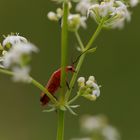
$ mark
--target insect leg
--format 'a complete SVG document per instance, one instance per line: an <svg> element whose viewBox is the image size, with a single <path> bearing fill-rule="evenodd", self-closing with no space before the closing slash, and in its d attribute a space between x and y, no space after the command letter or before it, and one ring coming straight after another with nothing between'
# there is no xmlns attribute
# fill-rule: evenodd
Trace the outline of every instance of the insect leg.
<svg viewBox="0 0 140 140"><path fill-rule="evenodd" d="M66 85L68 89L69 91L70 89L70 87L68 81L66 81Z"/></svg>

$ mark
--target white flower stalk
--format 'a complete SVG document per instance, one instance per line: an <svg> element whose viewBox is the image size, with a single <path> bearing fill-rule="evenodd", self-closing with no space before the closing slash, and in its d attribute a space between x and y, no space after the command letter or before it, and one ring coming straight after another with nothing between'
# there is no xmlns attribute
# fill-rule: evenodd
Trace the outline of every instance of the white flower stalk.
<svg viewBox="0 0 140 140"><path fill-rule="evenodd" d="M79 89L78 93L79 95L84 97L89 100L94 101L100 96L100 87L95 81L95 77L94 76L90 76L86 82L84 77L82 77L78 78L77 82L78 82Z"/></svg>
<svg viewBox="0 0 140 140"><path fill-rule="evenodd" d="M14 82L21 82L30 83L31 82L31 78L29 76L30 68L28 67L18 68L20 67L14 67L12 71L13 71L14 74L12 78Z"/></svg>
<svg viewBox="0 0 140 140"><path fill-rule="evenodd" d="M99 4L95 4L90 7L88 11L88 14L91 15L98 24L104 20L103 23L104 23L103 26L107 28L122 28L124 26L125 20L128 21L130 21L131 18L130 13L128 10L126 5L122 2L118 0L105 0Z"/></svg>
<svg viewBox="0 0 140 140"><path fill-rule="evenodd" d="M138 5L140 1L140 0L130 0L129 2L131 7L134 7Z"/></svg>
<svg viewBox="0 0 140 140"><path fill-rule="evenodd" d="M94 116L86 115L82 117L80 121L81 128L82 132L91 136L93 137L90 137L91 139L96 138L102 138L104 140L120 140L120 135L118 131L115 127L110 125L109 123L108 125L108 119L105 117L107 116L101 115Z"/></svg>
<svg viewBox="0 0 140 140"><path fill-rule="evenodd" d="M80 26L84 28L88 27L86 25L86 20L87 18L83 16L80 16L80 14L70 14L68 17L68 26L70 31L75 31L79 29L80 27Z"/></svg>
<svg viewBox="0 0 140 140"><path fill-rule="evenodd" d="M96 3L96 0L79 0L79 1L76 6L76 11L81 13L82 15L86 16L88 11L89 7Z"/></svg>
<svg viewBox="0 0 140 140"><path fill-rule="evenodd" d="M14 64L21 65L22 57L26 55L31 55L32 52L38 52L38 50L33 44L29 43L17 43L19 44L15 44L3 57L4 60L3 63L6 68L8 68Z"/></svg>
<svg viewBox="0 0 140 140"><path fill-rule="evenodd" d="M3 41L2 46L3 44L3 48L4 47L8 45L9 47L11 47L17 44L22 43L27 43L28 42L27 39L21 36L17 35L8 35ZM10 45L11 46L9 46L9 45Z"/></svg>
<svg viewBox="0 0 140 140"><path fill-rule="evenodd" d="M86 115L82 117L80 121L82 131L89 134L94 132L95 130L95 133L98 129L98 131L102 129L103 127L104 129L104 125L105 127L107 122L106 121L106 117L102 115L94 116L93 116Z"/></svg>

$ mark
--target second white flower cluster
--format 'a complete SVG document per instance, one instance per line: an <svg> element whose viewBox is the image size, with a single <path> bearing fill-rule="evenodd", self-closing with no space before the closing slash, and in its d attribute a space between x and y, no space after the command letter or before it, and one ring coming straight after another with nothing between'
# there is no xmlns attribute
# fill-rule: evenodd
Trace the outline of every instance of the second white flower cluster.
<svg viewBox="0 0 140 140"><path fill-rule="evenodd" d="M1 46L0 44L0 67L4 69L7 69L13 71L13 77L12 77L14 81L30 82L32 80L29 78L29 74L30 70L29 63L31 59L31 56L32 52L38 52L38 50L34 45L27 41L27 39L17 34L18 35L8 35L3 41Z"/></svg>
<svg viewBox="0 0 140 140"><path fill-rule="evenodd" d="M94 76L90 76L87 81L86 81L84 77L79 77L77 81L78 83L79 91L78 92L79 96L82 96L92 101L95 101L100 95L100 86L96 83L95 78Z"/></svg>

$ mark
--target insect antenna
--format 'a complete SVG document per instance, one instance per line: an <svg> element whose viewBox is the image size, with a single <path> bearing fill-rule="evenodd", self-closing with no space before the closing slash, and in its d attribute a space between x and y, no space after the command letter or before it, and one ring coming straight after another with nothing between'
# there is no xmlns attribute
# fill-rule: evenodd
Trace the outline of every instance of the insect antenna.
<svg viewBox="0 0 140 140"><path fill-rule="evenodd" d="M72 65L76 64L82 55L83 55L89 51L91 49L87 49L79 55L73 62L72 60Z"/></svg>

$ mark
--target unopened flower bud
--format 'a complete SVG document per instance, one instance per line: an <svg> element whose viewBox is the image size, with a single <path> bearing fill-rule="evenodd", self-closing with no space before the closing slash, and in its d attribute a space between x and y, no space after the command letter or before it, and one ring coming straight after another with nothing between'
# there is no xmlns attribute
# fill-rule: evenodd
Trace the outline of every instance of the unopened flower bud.
<svg viewBox="0 0 140 140"><path fill-rule="evenodd" d="M92 87L93 85L93 81L89 80L86 82L86 84L88 87Z"/></svg>
<svg viewBox="0 0 140 140"><path fill-rule="evenodd" d="M90 80L94 82L95 82L95 77L94 76L90 76L89 79Z"/></svg>
<svg viewBox="0 0 140 140"><path fill-rule="evenodd" d="M77 83L84 83L85 82L85 78L83 77L79 77L77 81L79 82Z"/></svg>
<svg viewBox="0 0 140 140"><path fill-rule="evenodd" d="M49 12L47 16L48 16L49 19L53 21L57 21L58 20L57 15L53 12Z"/></svg>

